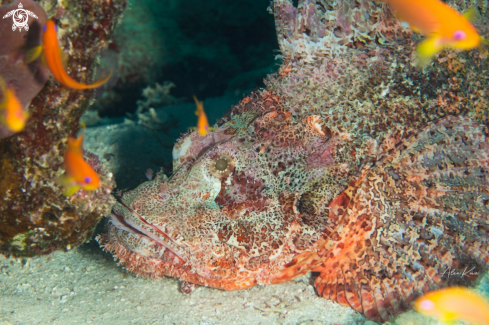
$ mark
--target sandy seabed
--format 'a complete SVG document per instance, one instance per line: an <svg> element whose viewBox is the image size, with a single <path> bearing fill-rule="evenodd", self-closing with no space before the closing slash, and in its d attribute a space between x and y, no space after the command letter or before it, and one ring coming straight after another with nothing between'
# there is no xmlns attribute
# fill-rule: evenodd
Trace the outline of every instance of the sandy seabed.
<svg viewBox="0 0 489 325"><path fill-rule="evenodd" d="M318 296L315 291L311 274L283 284L267 286L258 286L245 290L228 292L211 288L199 287L189 296L180 292L178 280L170 278L156 280L138 277L126 271L114 262L112 256L102 251L96 242L94 241L67 252L56 252L50 255L32 258L6 258L0 254L0 325L19 324L224 324L273 324L332 325L375 324L352 310ZM439 324L412 311L410 311L395 318L389 324L408 325ZM481 282L487 285L487 274Z"/></svg>
<svg viewBox="0 0 489 325"><path fill-rule="evenodd" d="M317 296L308 276L283 284L229 292L199 286L190 296L179 292L179 280L168 278L154 280L135 276L116 265L111 256L101 250L94 241L67 252L56 252L48 256L29 258L7 258L0 255L0 325L15 324L364 324L364 318L350 309Z"/></svg>

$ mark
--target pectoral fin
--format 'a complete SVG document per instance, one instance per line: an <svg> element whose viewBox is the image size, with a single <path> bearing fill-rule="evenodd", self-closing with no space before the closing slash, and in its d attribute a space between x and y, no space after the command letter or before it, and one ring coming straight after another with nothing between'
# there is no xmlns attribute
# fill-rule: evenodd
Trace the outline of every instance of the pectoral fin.
<svg viewBox="0 0 489 325"><path fill-rule="evenodd" d="M32 63L33 62L39 58L43 52L43 48L42 45L39 45L27 51L25 56L25 60L26 64Z"/></svg>
<svg viewBox="0 0 489 325"><path fill-rule="evenodd" d="M40 57L41 57L41 61L44 66L47 66L46 59L43 53L43 47L44 46L41 45L34 47L26 52L25 59L26 64L32 63ZM69 57L68 53L60 49L59 48L59 52L63 66L66 70Z"/></svg>
<svg viewBox="0 0 489 325"><path fill-rule="evenodd" d="M69 196L70 196L77 192L80 188L81 187L77 185L76 186L73 178L65 174L61 176L56 179L56 183L66 188L65 189L62 195Z"/></svg>
<svg viewBox="0 0 489 325"><path fill-rule="evenodd" d="M424 68L430 63L433 56L437 53L443 49L443 47L440 43L440 39L439 36L435 35L429 38L423 42L418 46L416 50L417 54L417 64L420 68Z"/></svg>
<svg viewBox="0 0 489 325"><path fill-rule="evenodd" d="M408 308L410 302L423 293L436 288L452 285L461 280L441 275L440 270L464 268L456 262L463 258L479 268L485 268L489 260L489 252L480 243L485 240L472 225L475 221L486 216L485 203L488 198L489 185L485 179L489 168L487 161L476 157L488 157L489 151L483 124L479 124L467 117L448 116L425 128L415 135L402 141L395 151L365 173L344 192L343 198L331 201L329 216L336 228L328 237L336 239L325 241L322 264L314 268L312 272L321 272L315 281L318 294L364 313L369 320L384 321ZM446 231L455 219L458 231ZM469 241L465 238L475 237Z"/></svg>
<svg viewBox="0 0 489 325"><path fill-rule="evenodd" d="M442 322L445 324L456 324L457 314L453 312L446 312L441 319L441 323Z"/></svg>
<svg viewBox="0 0 489 325"><path fill-rule="evenodd" d="M480 17L480 15L477 9L476 8L472 8L463 13L463 17L465 17L468 21L472 22L476 22Z"/></svg>
<svg viewBox="0 0 489 325"><path fill-rule="evenodd" d="M68 196L70 196L76 193L80 188L79 186L73 185L68 187L67 187L63 193L63 195Z"/></svg>

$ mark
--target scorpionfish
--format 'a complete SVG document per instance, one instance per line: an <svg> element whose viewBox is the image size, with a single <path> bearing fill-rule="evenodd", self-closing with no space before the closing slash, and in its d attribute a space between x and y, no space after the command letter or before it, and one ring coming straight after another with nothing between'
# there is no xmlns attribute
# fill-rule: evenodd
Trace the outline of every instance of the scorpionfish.
<svg viewBox="0 0 489 325"><path fill-rule="evenodd" d="M235 290L284 282L311 272L319 273L314 284L319 295L362 312L369 320L382 321L411 308L410 303L430 290L453 285L469 285L477 279L473 276L447 276L447 270L462 272L467 268L482 272L489 262L489 166L487 76L489 61L476 50L459 53L445 51L423 72L414 65L416 45L410 32L402 27L386 3L363 0L301 0L296 8L291 0L274 0L270 9L275 18L282 65L278 71L265 79L266 88L253 91L221 119L216 130L201 137L196 131L181 137L173 148L173 173L168 177L161 172L154 178L125 193L113 207L106 233L98 241L130 271L155 278L166 276L180 278L183 282L229 290ZM487 23L487 12L482 21Z"/></svg>

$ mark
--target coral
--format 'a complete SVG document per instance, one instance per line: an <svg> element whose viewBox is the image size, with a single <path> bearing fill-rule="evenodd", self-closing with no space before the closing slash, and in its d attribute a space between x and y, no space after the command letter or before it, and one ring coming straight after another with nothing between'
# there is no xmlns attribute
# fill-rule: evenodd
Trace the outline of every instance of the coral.
<svg viewBox="0 0 489 325"><path fill-rule="evenodd" d="M63 173L63 154L68 136L73 135L77 131L79 118L90 104L94 92L65 89L51 77L40 93L33 99L29 108L31 115L25 130L9 138L0 140L0 164L2 168L0 179L0 194L3 198L0 202L0 252L26 256L48 253L58 249L69 249L89 240L97 223L113 201L110 193L113 186L112 175L100 166L96 157L87 153L86 158L103 179L100 188L92 192L81 191L69 198L62 195L62 189L55 184L55 179ZM93 78L96 56L110 38L116 23L125 7L125 1L106 1L96 2L84 1L43 2L48 14L60 23L58 28L62 47L69 52L68 73L77 80L88 81Z"/></svg>
<svg viewBox="0 0 489 325"><path fill-rule="evenodd" d="M175 87L175 84L171 82L165 82L162 86L157 82L154 88L149 86L144 89L142 94L147 100L138 100L137 102L138 108L136 113L143 113L143 112L156 104L160 105L164 105L175 104L176 100L170 93L171 88Z"/></svg>
<svg viewBox="0 0 489 325"><path fill-rule="evenodd" d="M34 97L44 86L48 78L48 71L47 67L42 65L40 59L29 64L25 64L25 55L28 50L41 44L42 28L45 24L47 20L46 14L40 5L31 0L27 0L23 2L23 8L34 13L38 18L29 17L28 21L29 31L15 32L12 31L12 18L4 19L0 21L0 55L0 75L14 92L23 106L27 108ZM8 12L18 9L19 0L16 0L8 5L0 6L0 16L3 17ZM0 139L10 136L13 132L0 123ZM0 103L3 99L1 93L0 95Z"/></svg>
<svg viewBox="0 0 489 325"><path fill-rule="evenodd" d="M271 10L274 14L283 63L278 72L266 78L266 89L256 90L235 106L216 131L202 137L195 132L181 136L173 150L173 174L168 178L162 174L123 195L120 202L114 205L108 230L99 240L128 269L141 275L154 277L173 276L187 282L229 290L241 289L256 285L284 282L312 271L320 273L315 284L319 294L363 313L370 319L384 321L406 309L414 298L431 289L455 283L471 284L475 278L449 278L442 276L446 269L463 270L467 265L482 270L488 265L489 225L488 200L487 91L489 63L485 52L473 51L459 53L444 50L428 68L419 71L413 64L416 45L410 32L400 26L385 3L366 0L327 1L303 0L295 8L290 0L274 0ZM214 171L224 166L226 160L234 161L232 168L222 177ZM487 11L480 7L483 16L477 27L487 32ZM460 10L467 9L466 3L448 1Z"/></svg>

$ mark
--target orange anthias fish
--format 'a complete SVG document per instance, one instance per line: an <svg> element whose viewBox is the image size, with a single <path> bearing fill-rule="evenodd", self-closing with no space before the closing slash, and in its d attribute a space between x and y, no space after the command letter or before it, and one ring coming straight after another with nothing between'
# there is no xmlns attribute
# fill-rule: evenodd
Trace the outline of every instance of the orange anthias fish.
<svg viewBox="0 0 489 325"><path fill-rule="evenodd" d="M61 55L61 50L58 44L57 28L53 20L48 20L44 29L42 40L42 45L28 51L26 55L26 63L29 63L35 60L42 54L45 62L53 75L60 83L69 88L81 90L95 88L101 86L109 80L112 74L111 71L107 77L98 80L92 84L86 84L77 82L68 75L63 65L63 61Z"/></svg>
<svg viewBox="0 0 489 325"><path fill-rule="evenodd" d="M429 63L434 55L445 47L449 47L466 50L474 48L480 45L482 38L468 19L449 6L438 0L385 0L396 12L396 14L399 19L408 23L413 30L422 34L429 38L419 45L417 49L418 65L425 66Z"/></svg>
<svg viewBox="0 0 489 325"><path fill-rule="evenodd" d="M64 156L64 161L66 170L66 174L58 178L57 182L66 187L66 188L63 194L70 197L80 189L89 190L94 190L98 188L100 183L100 178L91 166L83 159L83 143L84 129L82 133L78 138L68 138L68 147Z"/></svg>
<svg viewBox="0 0 489 325"><path fill-rule="evenodd" d="M24 129L28 117L28 113L24 109L21 103L15 94L13 90L8 87L7 86L4 80L0 77L0 93L3 98L0 104L0 122L9 128L12 132L18 132Z"/></svg>
<svg viewBox="0 0 489 325"><path fill-rule="evenodd" d="M466 321L475 324L489 324L489 303L482 296L467 288L461 287L451 287L430 292L417 299L414 304L414 308L419 312L426 315L432 316L443 322L452 322L455 320Z"/></svg>
<svg viewBox="0 0 489 325"><path fill-rule="evenodd" d="M194 95L193 97L197 107L197 109L195 113L198 117L197 125L197 129L198 133L202 136L206 135L210 129L207 117L204 111L203 104L203 102L199 101L198 100Z"/></svg>

